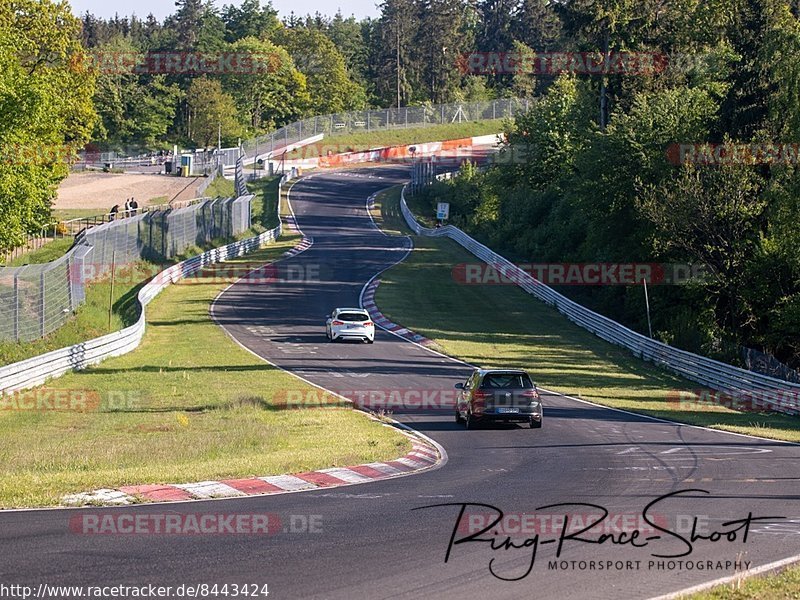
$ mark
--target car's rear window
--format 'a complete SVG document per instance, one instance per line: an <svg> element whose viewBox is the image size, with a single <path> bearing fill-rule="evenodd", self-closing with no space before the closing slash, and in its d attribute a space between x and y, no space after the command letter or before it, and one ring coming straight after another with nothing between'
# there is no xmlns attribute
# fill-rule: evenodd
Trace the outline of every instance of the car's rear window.
<svg viewBox="0 0 800 600"><path fill-rule="evenodd" d="M362 322L370 320L366 313L347 312L338 314L336 318L343 321L350 322Z"/></svg>
<svg viewBox="0 0 800 600"><path fill-rule="evenodd" d="M485 389L529 389L534 387L532 382L527 374L487 374L484 378L480 388Z"/></svg>

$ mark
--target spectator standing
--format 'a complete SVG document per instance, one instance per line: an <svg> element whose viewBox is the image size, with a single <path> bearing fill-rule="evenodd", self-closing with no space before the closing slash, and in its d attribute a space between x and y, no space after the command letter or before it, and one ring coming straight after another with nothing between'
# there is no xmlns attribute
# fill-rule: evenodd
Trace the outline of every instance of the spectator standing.
<svg viewBox="0 0 800 600"><path fill-rule="evenodd" d="M111 221L115 220L118 214L120 209L119 204L115 204L111 209L109 215L109 220Z"/></svg>

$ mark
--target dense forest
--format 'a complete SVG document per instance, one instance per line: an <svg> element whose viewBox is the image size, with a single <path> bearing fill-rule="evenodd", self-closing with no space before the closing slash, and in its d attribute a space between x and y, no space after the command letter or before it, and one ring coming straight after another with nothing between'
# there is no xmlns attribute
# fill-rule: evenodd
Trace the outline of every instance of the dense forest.
<svg viewBox="0 0 800 600"><path fill-rule="evenodd" d="M258 0L245 0L240 6L226 5L219 9L205 0L177 0L175 13L159 23L155 18L120 17L104 20L87 13L81 17L83 43L98 68L97 90L93 99L99 118L92 140L100 147L152 147L167 140L200 145L216 141L220 119L223 137L229 141L263 132L305 116L367 108L472 100L533 93L531 78L475 75L458 67L463 56L475 49L501 51L518 47L554 48L566 40L559 15L567 4L526 0L521 3L487 0L478 3L455 0L388 0L382 4L380 18L359 20L337 13L333 18L318 14L301 18L293 14L281 21L270 4L262 6ZM272 57L271 67L262 73L158 73L146 58L166 53L229 54ZM138 55L145 68L121 73L119 68L105 68L109 57Z"/></svg>
<svg viewBox="0 0 800 600"><path fill-rule="evenodd" d="M432 194L450 200L453 221L508 255L522 262L675 263L702 265L705 275L682 285L653 286L650 292L654 336L677 346L736 362L743 346L765 350L794 367L800 367L800 188L796 148L800 127L800 1L783 0L384 0L378 19L293 14L281 20L272 6L255 0L219 7L206 0L177 0L174 13L162 21L153 18L73 16L66 5L43 0L0 0L0 245L11 245L48 218L50 197L65 172L63 154L89 143L105 149L155 149L175 144L202 146L260 134L304 116L355 109L511 97L530 98L532 110L507 125L509 146L502 160L485 172L467 168L460 179L437 185ZM535 57L552 53L633 54L655 57L658 68L639 71L564 72L518 68L465 69L474 53ZM648 331L641 286L573 286L567 293L640 331ZM143 68L159 56L205 57L223 55L268 57L269 69L189 71ZM723 147L787 145L796 149L778 160L776 152L744 153L747 160L676 162L674 148L698 143Z"/></svg>
<svg viewBox="0 0 800 600"><path fill-rule="evenodd" d="M713 1L619 2L610 10L589 2L560 2L553 21L558 43L567 49L654 52L664 56L662 68L648 74L561 75L554 80L536 80L534 107L510 127L507 157L485 173L468 167L459 179L436 185L428 199L449 200L453 220L496 249L522 262L701 264L703 275L680 285L651 286L650 291L654 336L670 344L733 362L741 361L743 346L765 351L796 368L800 367L800 180L796 148L800 133L800 27L797 4L780 0ZM643 286L561 286L564 293L644 333L648 333ZM706 161L689 153L675 161L675 146L705 149Z"/></svg>

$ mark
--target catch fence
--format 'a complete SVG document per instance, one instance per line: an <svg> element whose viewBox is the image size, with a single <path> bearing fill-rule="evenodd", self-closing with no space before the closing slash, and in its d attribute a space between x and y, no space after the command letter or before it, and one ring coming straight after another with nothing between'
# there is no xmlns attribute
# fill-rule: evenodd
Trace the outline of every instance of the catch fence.
<svg viewBox="0 0 800 600"><path fill-rule="evenodd" d="M251 227L251 195L236 198L208 200L180 208L168 208L119 219L89 228L77 235L73 247L62 257L49 263L14 267L0 267L0 340L29 341L48 335L62 325L85 299L85 285L90 281L106 276L112 268L129 266L142 259L157 263L172 261L193 246L204 246L223 239L230 239Z"/></svg>

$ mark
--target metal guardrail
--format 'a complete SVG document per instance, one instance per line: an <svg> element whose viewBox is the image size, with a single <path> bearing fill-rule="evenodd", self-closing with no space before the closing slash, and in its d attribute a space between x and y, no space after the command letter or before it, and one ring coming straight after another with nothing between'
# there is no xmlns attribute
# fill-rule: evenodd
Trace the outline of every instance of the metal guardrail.
<svg viewBox="0 0 800 600"><path fill-rule="evenodd" d="M474 239L457 227L450 225L434 229L425 227L419 224L406 203L404 186L401 195L401 211L409 227L418 235L450 238L481 260L494 267L526 292L556 309L573 322L608 342L628 349L637 357L669 370L688 379L735 397L757 398L763 407L778 412L795 415L800 414L800 385L756 373L675 348L640 334L571 300L534 278L505 258Z"/></svg>
<svg viewBox="0 0 800 600"><path fill-rule="evenodd" d="M219 238L232 238L250 228L252 194L235 198L211 200L178 208L174 205L162 210L142 210L138 215L121 218L85 229L76 236L71 248L61 257L51 262L17 267L0 267L0 340L29 341L45 336L63 325L77 307L85 301L84 285L115 268L133 264L140 259L158 262L176 257L193 245L210 243Z"/></svg>
<svg viewBox="0 0 800 600"><path fill-rule="evenodd" d="M524 98L504 98L492 100L394 108L373 109L315 116L283 126L274 132L243 142L242 149L247 159L288 146L309 137L324 134L326 138L347 134L383 130L425 127L473 121L494 120L513 117L528 110L532 100Z"/></svg>
<svg viewBox="0 0 800 600"><path fill-rule="evenodd" d="M208 181L202 191L198 188L199 197L188 200L177 201L165 204L143 206L133 210L121 210L116 213L105 213L66 220L52 222L41 228L38 234L28 235L25 243L2 253L3 260L0 264L0 268L6 266L14 260L59 239L76 236L92 227L149 212L182 208L211 199L201 195L212 181Z"/></svg>
<svg viewBox="0 0 800 600"><path fill-rule="evenodd" d="M141 307L141 313L136 323L119 331L75 345L0 367L0 394L41 385L49 379L60 376L70 371L83 369L111 357L122 355L135 349L140 343L146 329L145 307L167 286L199 271L208 265L238 257L256 250L264 243L275 240L281 233L283 227L280 223L277 227L258 236L213 249L167 268L142 288L137 297Z"/></svg>

